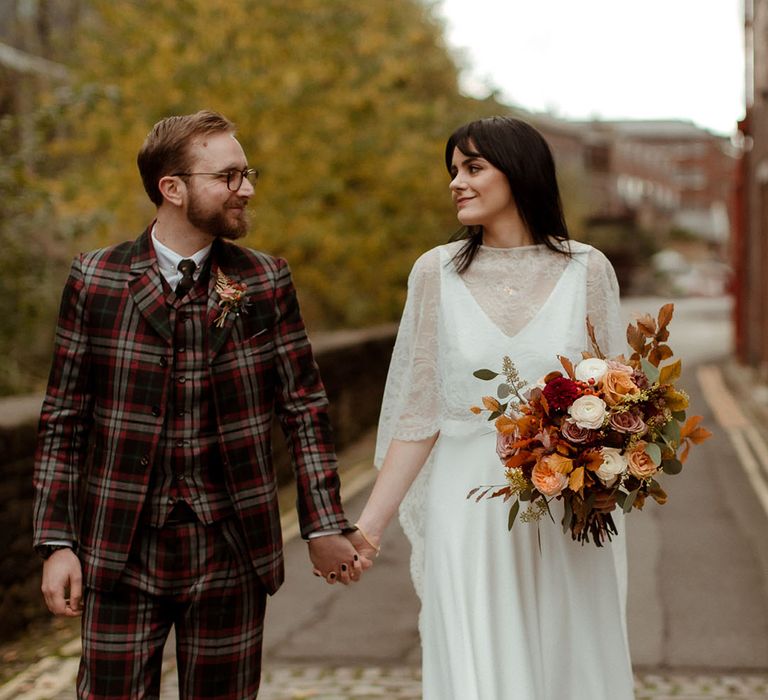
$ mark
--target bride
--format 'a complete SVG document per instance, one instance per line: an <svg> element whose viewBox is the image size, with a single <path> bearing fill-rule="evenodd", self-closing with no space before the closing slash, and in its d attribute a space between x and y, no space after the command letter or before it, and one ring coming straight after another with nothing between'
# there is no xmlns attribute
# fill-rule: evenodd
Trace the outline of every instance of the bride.
<svg viewBox="0 0 768 700"><path fill-rule="evenodd" d="M627 573L623 518L614 514L620 534L604 547L582 546L562 531L557 501L552 501L555 523L548 518L507 528L508 505L497 499L477 503L465 497L476 485L502 483L505 475L495 449L496 434L491 423L469 411L490 388L472 375L479 368L499 369L503 355L509 355L529 384L558 367L556 355L577 356L588 347L584 318L589 314L603 351L612 356L623 352L617 281L606 256L590 246L570 240L563 216L551 153L543 137L527 123L508 117L492 117L461 126L448 140L445 157L451 177L450 190L463 231L454 241L427 252L415 263L408 282L408 296L390 368L381 416L375 462L382 469L359 519L359 534L369 542L360 552L370 557L378 547L388 523L399 507L402 524L413 544L412 575L422 603L419 625L423 650L423 696L425 700L629 700L634 696L625 615Z"/></svg>

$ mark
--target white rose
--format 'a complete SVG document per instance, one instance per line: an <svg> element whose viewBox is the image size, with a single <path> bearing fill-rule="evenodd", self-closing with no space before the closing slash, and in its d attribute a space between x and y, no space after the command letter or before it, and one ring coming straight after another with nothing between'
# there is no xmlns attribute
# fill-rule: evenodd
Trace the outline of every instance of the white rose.
<svg viewBox="0 0 768 700"><path fill-rule="evenodd" d="M575 368L575 378L579 381L587 383L592 379L596 383L604 376L608 369L608 365L606 361L598 358L587 358L578 363Z"/></svg>
<svg viewBox="0 0 768 700"><path fill-rule="evenodd" d="M628 467L628 463L626 457L622 455L620 450L615 448L604 447L600 450L603 461L600 467L596 472L597 475L605 484L610 485L615 481L616 477L624 473Z"/></svg>
<svg viewBox="0 0 768 700"><path fill-rule="evenodd" d="M598 397L593 395L585 395L575 400L567 410L574 423L581 428L597 429L602 426L606 413L606 405L604 401Z"/></svg>

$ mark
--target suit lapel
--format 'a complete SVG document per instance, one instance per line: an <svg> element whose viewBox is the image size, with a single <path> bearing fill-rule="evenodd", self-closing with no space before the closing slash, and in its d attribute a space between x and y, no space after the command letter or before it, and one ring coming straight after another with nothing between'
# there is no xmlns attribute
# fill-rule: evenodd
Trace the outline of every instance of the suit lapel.
<svg viewBox="0 0 768 700"><path fill-rule="evenodd" d="M146 320L169 345L172 340L172 335L166 303L166 296L163 286L161 273L150 240L151 226L136 241L133 246L131 264L131 277L128 283L129 290L137 307Z"/></svg>

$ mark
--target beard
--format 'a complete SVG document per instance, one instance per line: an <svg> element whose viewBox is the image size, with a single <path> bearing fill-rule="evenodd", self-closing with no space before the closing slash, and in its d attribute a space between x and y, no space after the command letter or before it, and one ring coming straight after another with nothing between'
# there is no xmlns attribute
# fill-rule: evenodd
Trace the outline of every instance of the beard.
<svg viewBox="0 0 768 700"><path fill-rule="evenodd" d="M192 225L211 236L231 240L236 240L245 236L248 231L249 223L246 208L249 200L234 195L220 208L216 210L208 210L201 206L198 198L194 196L190 198L187 213L187 219Z"/></svg>

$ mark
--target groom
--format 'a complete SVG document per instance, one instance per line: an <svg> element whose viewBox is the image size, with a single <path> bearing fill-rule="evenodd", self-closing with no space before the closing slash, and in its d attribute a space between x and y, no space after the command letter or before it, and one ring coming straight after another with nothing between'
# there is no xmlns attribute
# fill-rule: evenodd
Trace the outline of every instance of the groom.
<svg viewBox="0 0 768 700"><path fill-rule="evenodd" d="M78 698L158 697L163 646L172 625L176 630L181 698L255 698L260 678L262 633L266 596L275 592L284 578L276 477L271 460L270 427L275 413L286 435L297 479L299 519L313 566L325 578L346 583L357 579L369 562L355 553L360 538L343 514L324 389L307 339L287 262L231 243L247 233L247 208L258 172L249 166L232 123L219 114L207 111L162 119L146 138L137 159L144 187L157 208L157 218L138 239L77 257L63 293L49 384L42 411L35 467L34 545L44 559L42 591L49 609L56 615L82 616L83 655L78 676Z"/></svg>

